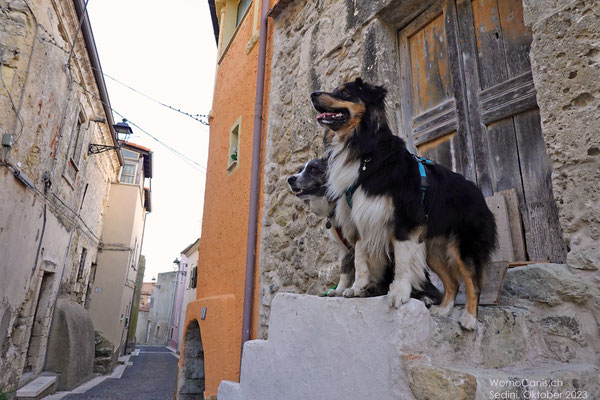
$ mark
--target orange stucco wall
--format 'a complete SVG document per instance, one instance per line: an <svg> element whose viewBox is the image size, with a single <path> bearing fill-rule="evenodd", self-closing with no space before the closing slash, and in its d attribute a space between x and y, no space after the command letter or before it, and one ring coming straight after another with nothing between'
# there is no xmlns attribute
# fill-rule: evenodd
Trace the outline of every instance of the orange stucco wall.
<svg viewBox="0 0 600 400"><path fill-rule="evenodd" d="M205 396L215 395L221 380L239 380L239 374L247 237L255 95L258 58L258 42L247 55L246 46L252 36L255 6L253 2L248 13L231 42L217 69L210 127L209 151L202 232L199 249L197 293L197 300L187 306L185 327L194 319L199 323L205 358ZM229 138L231 129L241 116L241 127L237 169L230 175L227 170L229 156ZM252 336L255 337L258 312L258 244L257 240L256 259L255 290L252 327ZM260 177L260 192L259 210L262 210L262 183L264 159L264 142L266 135L266 105L268 101L265 94ZM272 28L269 27L267 62L271 59L270 41ZM270 64L266 65L266 95L270 78ZM200 316L203 307L207 308L206 317L203 321ZM262 217L259 213L259 224Z"/></svg>

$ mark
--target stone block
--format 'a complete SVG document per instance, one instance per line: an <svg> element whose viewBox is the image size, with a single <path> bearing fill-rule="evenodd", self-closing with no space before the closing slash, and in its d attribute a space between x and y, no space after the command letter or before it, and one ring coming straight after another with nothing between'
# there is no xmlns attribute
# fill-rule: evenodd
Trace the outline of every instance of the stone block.
<svg viewBox="0 0 600 400"><path fill-rule="evenodd" d="M56 384L57 380L57 376L39 376L20 389L16 393L16 399L36 399L41 398L42 395L49 394L54 391Z"/></svg>
<svg viewBox="0 0 600 400"><path fill-rule="evenodd" d="M409 369L410 383L410 387L414 396L418 400L474 400L477 387L477 381L473 375L452 370L445 368L426 366L414 366Z"/></svg>
<svg viewBox="0 0 600 400"><path fill-rule="evenodd" d="M528 368L513 368L509 370L492 370L474 369L471 373L477 377L478 389L478 400L497 398L498 399L567 399L571 397L577 397L591 399L596 399L600 389L600 367L588 364L578 364L546 365L537 363L536 365Z"/></svg>
<svg viewBox="0 0 600 400"><path fill-rule="evenodd" d="M67 299L62 298L57 301L55 317L51 329L48 344L46 369L57 374L58 380L58 390L68 390L73 388L92 377L94 364L94 328L88 312L79 304Z"/></svg>
<svg viewBox="0 0 600 400"><path fill-rule="evenodd" d="M579 304L585 303L589 299L590 291L587 284L570 272L565 264L533 264L521 267L509 269L505 279L504 292L510 295L538 302L545 303L551 306L556 306L564 302L571 302Z"/></svg>
<svg viewBox="0 0 600 400"><path fill-rule="evenodd" d="M595 271L599 269L600 265L600 246L591 246L588 248L582 248L575 252L570 252L567 256L567 263L569 266L571 268L583 270Z"/></svg>
<svg viewBox="0 0 600 400"><path fill-rule="evenodd" d="M580 324L577 319L571 316L561 315L563 316L551 316L545 317L540 320L540 324L545 333L552 335L559 336L571 339L581 344L585 344L585 340L582 335Z"/></svg>
<svg viewBox="0 0 600 400"><path fill-rule="evenodd" d="M292 400L326 398L371 398L380 400L412 398L403 368L403 353L419 353L428 347L432 329L432 322L429 312L421 302L414 299L396 309L390 309L386 296L360 299L333 298L279 293L275 296L272 305L268 340L255 340L247 342L244 347L241 372L240 389L245 400L281 399ZM228 383L218 395L219 399L238 399L237 394L225 394L224 389L233 390Z"/></svg>
<svg viewBox="0 0 600 400"><path fill-rule="evenodd" d="M227 381L222 381L219 386L218 393L218 398L222 398L230 400L244 400L244 397L242 395L239 383L235 382Z"/></svg>

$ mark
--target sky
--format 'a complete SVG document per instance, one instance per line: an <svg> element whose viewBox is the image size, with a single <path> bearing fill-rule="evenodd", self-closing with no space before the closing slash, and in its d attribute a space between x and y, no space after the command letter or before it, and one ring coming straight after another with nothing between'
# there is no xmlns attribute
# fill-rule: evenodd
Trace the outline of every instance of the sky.
<svg viewBox="0 0 600 400"><path fill-rule="evenodd" d="M89 0L88 11L102 67L104 73L159 101L191 114L208 114L211 108L216 62L216 46L207 1L193 0L172 0L168 2L153 0ZM183 249L200 237L202 217L209 133L208 127L184 115L172 111L105 77L112 108L130 121L200 165L201 169L191 165L132 125L133 133L129 141L148 147L154 151L152 187L152 211L147 218L142 252L146 257L145 281L149 281L159 273L173 270L173 261ZM116 123L122 119L118 114L114 114Z"/></svg>

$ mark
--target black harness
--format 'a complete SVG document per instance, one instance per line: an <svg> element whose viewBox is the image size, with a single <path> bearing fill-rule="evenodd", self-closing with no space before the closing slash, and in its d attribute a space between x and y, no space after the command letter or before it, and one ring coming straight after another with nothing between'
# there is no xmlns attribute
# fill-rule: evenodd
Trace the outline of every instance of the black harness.
<svg viewBox="0 0 600 400"><path fill-rule="evenodd" d="M425 200L425 195L429 187L429 182L427 176L425 165L434 165L434 162L418 155L412 154L413 158L417 161L418 165L421 182L422 198L423 204ZM352 208L352 197L359 185L358 182L354 182L351 186L346 189L345 194L346 201L349 207ZM371 161L370 157L362 160L362 170L365 171L366 169L366 164Z"/></svg>

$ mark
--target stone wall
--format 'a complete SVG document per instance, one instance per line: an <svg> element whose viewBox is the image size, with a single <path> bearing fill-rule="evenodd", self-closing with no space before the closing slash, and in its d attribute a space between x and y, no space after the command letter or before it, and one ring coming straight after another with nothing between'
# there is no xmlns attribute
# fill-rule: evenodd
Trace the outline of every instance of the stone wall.
<svg viewBox="0 0 600 400"><path fill-rule="evenodd" d="M106 117L81 32L75 36L79 26L73 2L0 0L0 71L2 78L0 89L0 134L14 134L15 142L11 149L1 148L0 178L0 305L0 388L14 389L25 367L34 376L44 365L47 341L57 297L61 296L83 305L90 282L91 265L96 258L109 185L117 176L119 161L114 151L88 157L86 148L90 142L113 145L108 124L93 120ZM27 176L27 184L13 177L16 170ZM82 115L81 130L76 129L76 121ZM80 274L80 264L84 247L86 251ZM69 54L74 41L75 45L70 59Z"/></svg>
<svg viewBox="0 0 600 400"><path fill-rule="evenodd" d="M305 161L322 155L324 131L316 122L309 99L310 92L316 90L330 90L342 82L361 76L366 80L385 85L390 91L387 99L388 119L392 130L399 133L400 101L398 78L398 59L396 55L396 27L381 16L394 16L396 24L408 20L431 2L409 1L384 1L362 2L328 0L324 1L298 1L291 4L274 20L273 53L265 168L265 186L260 259L261 281L260 285L259 336L265 336L271 297L278 291L319 294L337 282L339 271L338 253L329 239L324 220L315 217L302 202L295 198L288 189L287 177L295 172Z"/></svg>
<svg viewBox="0 0 600 400"><path fill-rule="evenodd" d="M568 261L570 267L587 271L600 269L600 167L600 4L596 1L556 1L524 0L525 22L531 28L533 35L531 57L538 104L540 108L542 127L549 155L553 164L553 189L559 210L560 221L569 250Z"/></svg>
<svg viewBox="0 0 600 400"><path fill-rule="evenodd" d="M259 337L266 337L271 298L278 292L319 294L337 282L339 270L338 254L332 245L323 220L313 216L305 205L290 193L286 180L307 160L322 155L324 130L317 125L309 100L309 92L319 89L330 90L341 83L359 76L390 88L387 106L391 129L403 136L399 128L401 106L397 41L398 31L435 1L383 0L360 2L348 0L301 1L297 0L280 9L274 18L272 73L270 85L264 180L264 205L261 235ZM556 1L524 0L526 22L534 32L531 55L543 130L554 169L553 188L560 211L560 221L566 240L570 247L569 262L572 267L593 270L599 266L600 204L599 192L600 134L597 122L600 73L598 39L600 34L599 13L600 5L593 1Z"/></svg>

